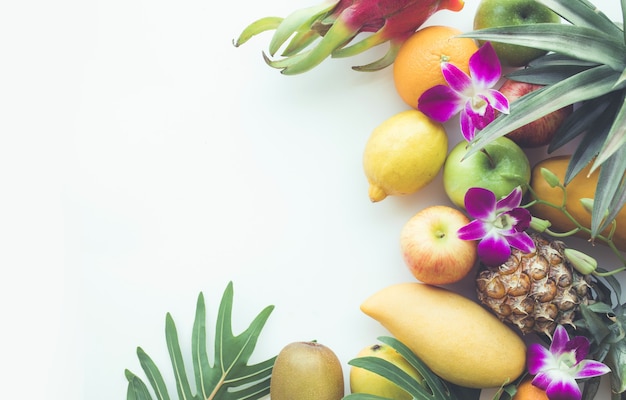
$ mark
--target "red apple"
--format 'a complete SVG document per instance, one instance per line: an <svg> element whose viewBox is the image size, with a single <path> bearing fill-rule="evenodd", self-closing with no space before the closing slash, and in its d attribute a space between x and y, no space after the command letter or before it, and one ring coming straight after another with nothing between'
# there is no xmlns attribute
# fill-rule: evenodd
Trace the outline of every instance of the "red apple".
<svg viewBox="0 0 626 400"><path fill-rule="evenodd" d="M573 111L573 106L571 105L555 111L545 116L515 130L505 135L523 148L531 148L543 146L549 144L557 130L563 122ZM534 84L516 81L507 78L499 90L512 104L519 98L544 86Z"/></svg>
<svg viewBox="0 0 626 400"><path fill-rule="evenodd" d="M469 274L477 260L477 245L475 241L468 241L460 239L457 235L458 229L470 222L467 216L458 209L441 205L427 207L414 215L405 225L402 230L400 241L403 258L414 277L423 283L435 285L451 284L459 281Z"/></svg>

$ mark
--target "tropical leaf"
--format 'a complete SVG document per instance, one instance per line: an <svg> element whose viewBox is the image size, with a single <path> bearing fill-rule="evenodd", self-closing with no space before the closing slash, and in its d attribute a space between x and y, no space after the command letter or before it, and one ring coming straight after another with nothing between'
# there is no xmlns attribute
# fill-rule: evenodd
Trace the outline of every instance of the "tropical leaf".
<svg viewBox="0 0 626 400"><path fill-rule="evenodd" d="M377 339L393 348L418 371L420 375L424 378L423 382L419 382L395 365L386 360L376 357L368 356L355 358L349 361L348 364L357 367L363 368L384 377L397 385L409 393L416 400L456 400L457 398L450 388L447 383L437 376L406 346L395 338L387 336L382 336ZM353 393L344 397L344 400L392 400L387 398L367 394ZM470 400L470 397L460 397L464 400Z"/></svg>
<svg viewBox="0 0 626 400"><path fill-rule="evenodd" d="M574 25L586 27L598 30L614 37L623 35L621 31L610 18L609 18L590 2L586 0L537 0L537 2L546 6Z"/></svg>
<svg viewBox="0 0 626 400"><path fill-rule="evenodd" d="M623 206L626 199L626 186L625 182L626 160L626 146L622 146L621 148L602 164L598 180L603 185L597 185L596 191L594 197L593 216L600 216L600 218L592 219L591 224L591 237L594 237L605 229L615 218ZM623 229L623 227L618 228Z"/></svg>
<svg viewBox="0 0 626 400"><path fill-rule="evenodd" d="M549 144L547 150L549 154L568 143L582 133L596 130L598 122L605 121L610 121L616 109L610 107L614 102L613 93L583 102L577 107L573 111L559 127Z"/></svg>
<svg viewBox="0 0 626 400"><path fill-rule="evenodd" d="M510 114L502 114L478 133L472 142L472 146L468 152L467 157L480 150L487 144L497 138L563 107L594 98L598 97L612 91L618 74L607 66L598 66L575 75L570 78L535 91L520 98L511 104Z"/></svg>
<svg viewBox="0 0 626 400"><path fill-rule="evenodd" d="M265 307L242 333L234 335L232 329L233 286L231 281L225 289L220 304L216 324L214 352L214 364L210 363L207 351L206 312L203 293L199 294L197 302L191 342L192 353L193 375L195 383L195 394L189 381L175 323L170 313L166 314L166 340L179 400L256 400L268 395L272 369L276 356L256 364L248 364L262 330L274 307L270 306ZM161 373L153 361L144 350L138 347L137 354L142 368L150 384L155 397L151 395L147 385L137 376L127 369L125 374L128 381L127 400L170 400L166 384Z"/></svg>
<svg viewBox="0 0 626 400"><path fill-rule="evenodd" d="M624 54L626 47L621 35L618 39L601 31L586 27L556 23L541 23L541 24L506 26L483 29L462 34L458 36L477 39L484 41L492 41L530 47L555 52L581 60L608 65L614 70L621 73L624 69Z"/></svg>

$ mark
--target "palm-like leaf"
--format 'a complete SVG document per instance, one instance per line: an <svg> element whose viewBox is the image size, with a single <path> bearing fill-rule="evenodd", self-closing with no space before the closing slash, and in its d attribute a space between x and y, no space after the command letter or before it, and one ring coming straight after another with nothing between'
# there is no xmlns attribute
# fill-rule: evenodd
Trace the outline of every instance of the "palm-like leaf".
<svg viewBox="0 0 626 400"><path fill-rule="evenodd" d="M594 238L608 226L626 202L626 185L624 178L626 163L622 161L626 155L626 106L624 100L626 89L626 46L623 30L587 0L536 0L557 13L569 23L561 24L536 24L484 29L460 35L465 37L532 47L553 52L529 64L527 68L511 73L509 78L545 85L542 89L525 96L512 104L510 114L501 116L477 134L473 141L468 156L482 149L493 140L565 106L576 104L580 106L569 118L550 144L547 150L552 151L582 134L582 139L572 157L568 169L567 182L587 164L592 162L592 171L602 166L601 175L596 190L592 219L591 234ZM626 1L622 0L622 15L626 13Z"/></svg>
<svg viewBox="0 0 626 400"><path fill-rule="evenodd" d="M421 382L412 377L397 366L379 357L366 356L353 359L347 363L353 366L366 369L387 379L406 391L417 400L477 400L480 394L480 390L464 388L446 382L433 373L406 345L392 337L382 336L377 339L393 348L416 369L423 378ZM352 393L345 397L344 400L392 400L383 397L361 393Z"/></svg>
<svg viewBox="0 0 626 400"><path fill-rule="evenodd" d="M231 281L223 293L216 322L214 364L210 364L207 352L206 321L206 312L203 293L199 293L192 335L192 353L191 357L194 371L195 393L189 381L185 367L185 362L180 347L177 330L172 316L168 313L166 317L166 339L179 400L256 400L268 395L270 379L275 357L250 366L248 361L256 345L260 333L274 307L269 305L261 311L246 330L238 335L233 335L232 326L233 286ZM163 376L153 361L143 349L137 348L137 354L142 368L154 393L154 398L145 383L138 376L126 369L126 376L128 381L127 400L170 400L170 396Z"/></svg>

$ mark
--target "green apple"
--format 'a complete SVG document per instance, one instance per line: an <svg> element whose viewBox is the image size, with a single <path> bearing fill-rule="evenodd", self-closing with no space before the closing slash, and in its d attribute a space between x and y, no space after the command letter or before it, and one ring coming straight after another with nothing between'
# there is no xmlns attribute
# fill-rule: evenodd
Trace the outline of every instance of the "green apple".
<svg viewBox="0 0 626 400"><path fill-rule="evenodd" d="M397 400L412 400L413 397L394 383L383 377L371 371L358 367L352 366L350 370L350 387L351 393L360 393L380 396L385 398ZM387 361L399 367L417 381L421 383L423 379L420 373L394 349L390 346L386 344L375 344L364 348L357 354L357 358L369 356L378 357Z"/></svg>
<svg viewBox="0 0 626 400"><path fill-rule="evenodd" d="M490 190L500 199L510 193L515 187L520 186L525 193L531 174L531 169L529 160L525 152L513 141L505 137L499 137L484 147L484 151L478 151L468 157L465 157L469 149L467 142L463 141L457 144L449 153L443 168L443 179L444 189L447 195L456 206L464 208L464 197L468 189L474 187L480 187Z"/></svg>
<svg viewBox="0 0 626 400"><path fill-rule="evenodd" d="M470 273L477 259L477 241L469 241L460 239L457 235L458 230L470 222L467 216L457 208L440 205L433 205L423 209L413 216L403 227L400 237L400 246L404 260L413 276L423 283L434 285L441 285L454 283L460 281Z"/></svg>
<svg viewBox="0 0 626 400"><path fill-rule="evenodd" d="M560 17L547 7L533 0L481 0L475 13L473 27L476 30L495 27L542 23L561 23ZM526 65L531 61L545 54L545 51L528 47L501 43L491 42L502 64L506 66L519 67ZM478 43L484 43L482 40Z"/></svg>

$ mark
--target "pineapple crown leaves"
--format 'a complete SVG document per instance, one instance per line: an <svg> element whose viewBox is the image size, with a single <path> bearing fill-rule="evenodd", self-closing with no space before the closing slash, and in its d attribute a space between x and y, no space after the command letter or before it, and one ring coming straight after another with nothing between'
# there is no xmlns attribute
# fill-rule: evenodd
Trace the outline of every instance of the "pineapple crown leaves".
<svg viewBox="0 0 626 400"><path fill-rule="evenodd" d="M549 146L550 152L581 134L582 139L573 154L566 175L566 182L570 181L585 164L592 163L592 171L602 166L597 188L592 216L591 234L594 238L608 226L626 202L626 181L624 177L626 167L626 44L623 30L587 0L536 0L556 12L568 23L523 25L492 28L465 33L459 36L538 48L551 52L532 63L526 68L512 73L508 77L518 80L545 85L542 89L529 94L512 103L510 113L501 115L475 136L467 156L479 151L495 139L561 108L574 104L581 104L563 125ZM622 1L623 14L626 7Z"/></svg>
<svg viewBox="0 0 626 400"><path fill-rule="evenodd" d="M480 390L465 388L444 381L432 372L426 364L422 361L405 345L394 337L382 336L377 339L394 349L417 370L424 380L420 382L397 366L386 360L372 356L365 356L352 359L347 364L368 370L389 380L410 394L416 400L479 400ZM353 393L344 397L343 400L393 400L374 395L362 393Z"/></svg>
<svg viewBox="0 0 626 400"><path fill-rule="evenodd" d="M238 335L233 335L232 324L233 286L231 281L223 293L216 322L214 356L214 364L210 364L207 353L206 312L203 293L199 293L192 335L192 357L194 378L197 392L194 394L188 378L178 338L177 330L172 316L168 313L166 317L166 340L174 374L178 397L182 400L216 399L225 400L253 400L262 398L269 393L270 378L276 356L251 366L248 361L256 345L259 335L274 307L268 305L257 315L248 328ZM170 398L163 376L153 361L140 346L136 351L142 368L155 395L153 398L146 384L136 375L128 370L124 371L128 381L127 400L169 400Z"/></svg>
<svg viewBox="0 0 626 400"><path fill-rule="evenodd" d="M590 353L594 359L601 361L611 368L610 382L613 393L617 394L626 392L626 304L621 303L621 289L619 281L614 276L608 276L594 282L594 288L596 295L596 301L588 305L581 305L581 318L575 322L577 329L586 330L588 338L592 339ZM585 386L584 400L594 398L600 378L592 378Z"/></svg>

